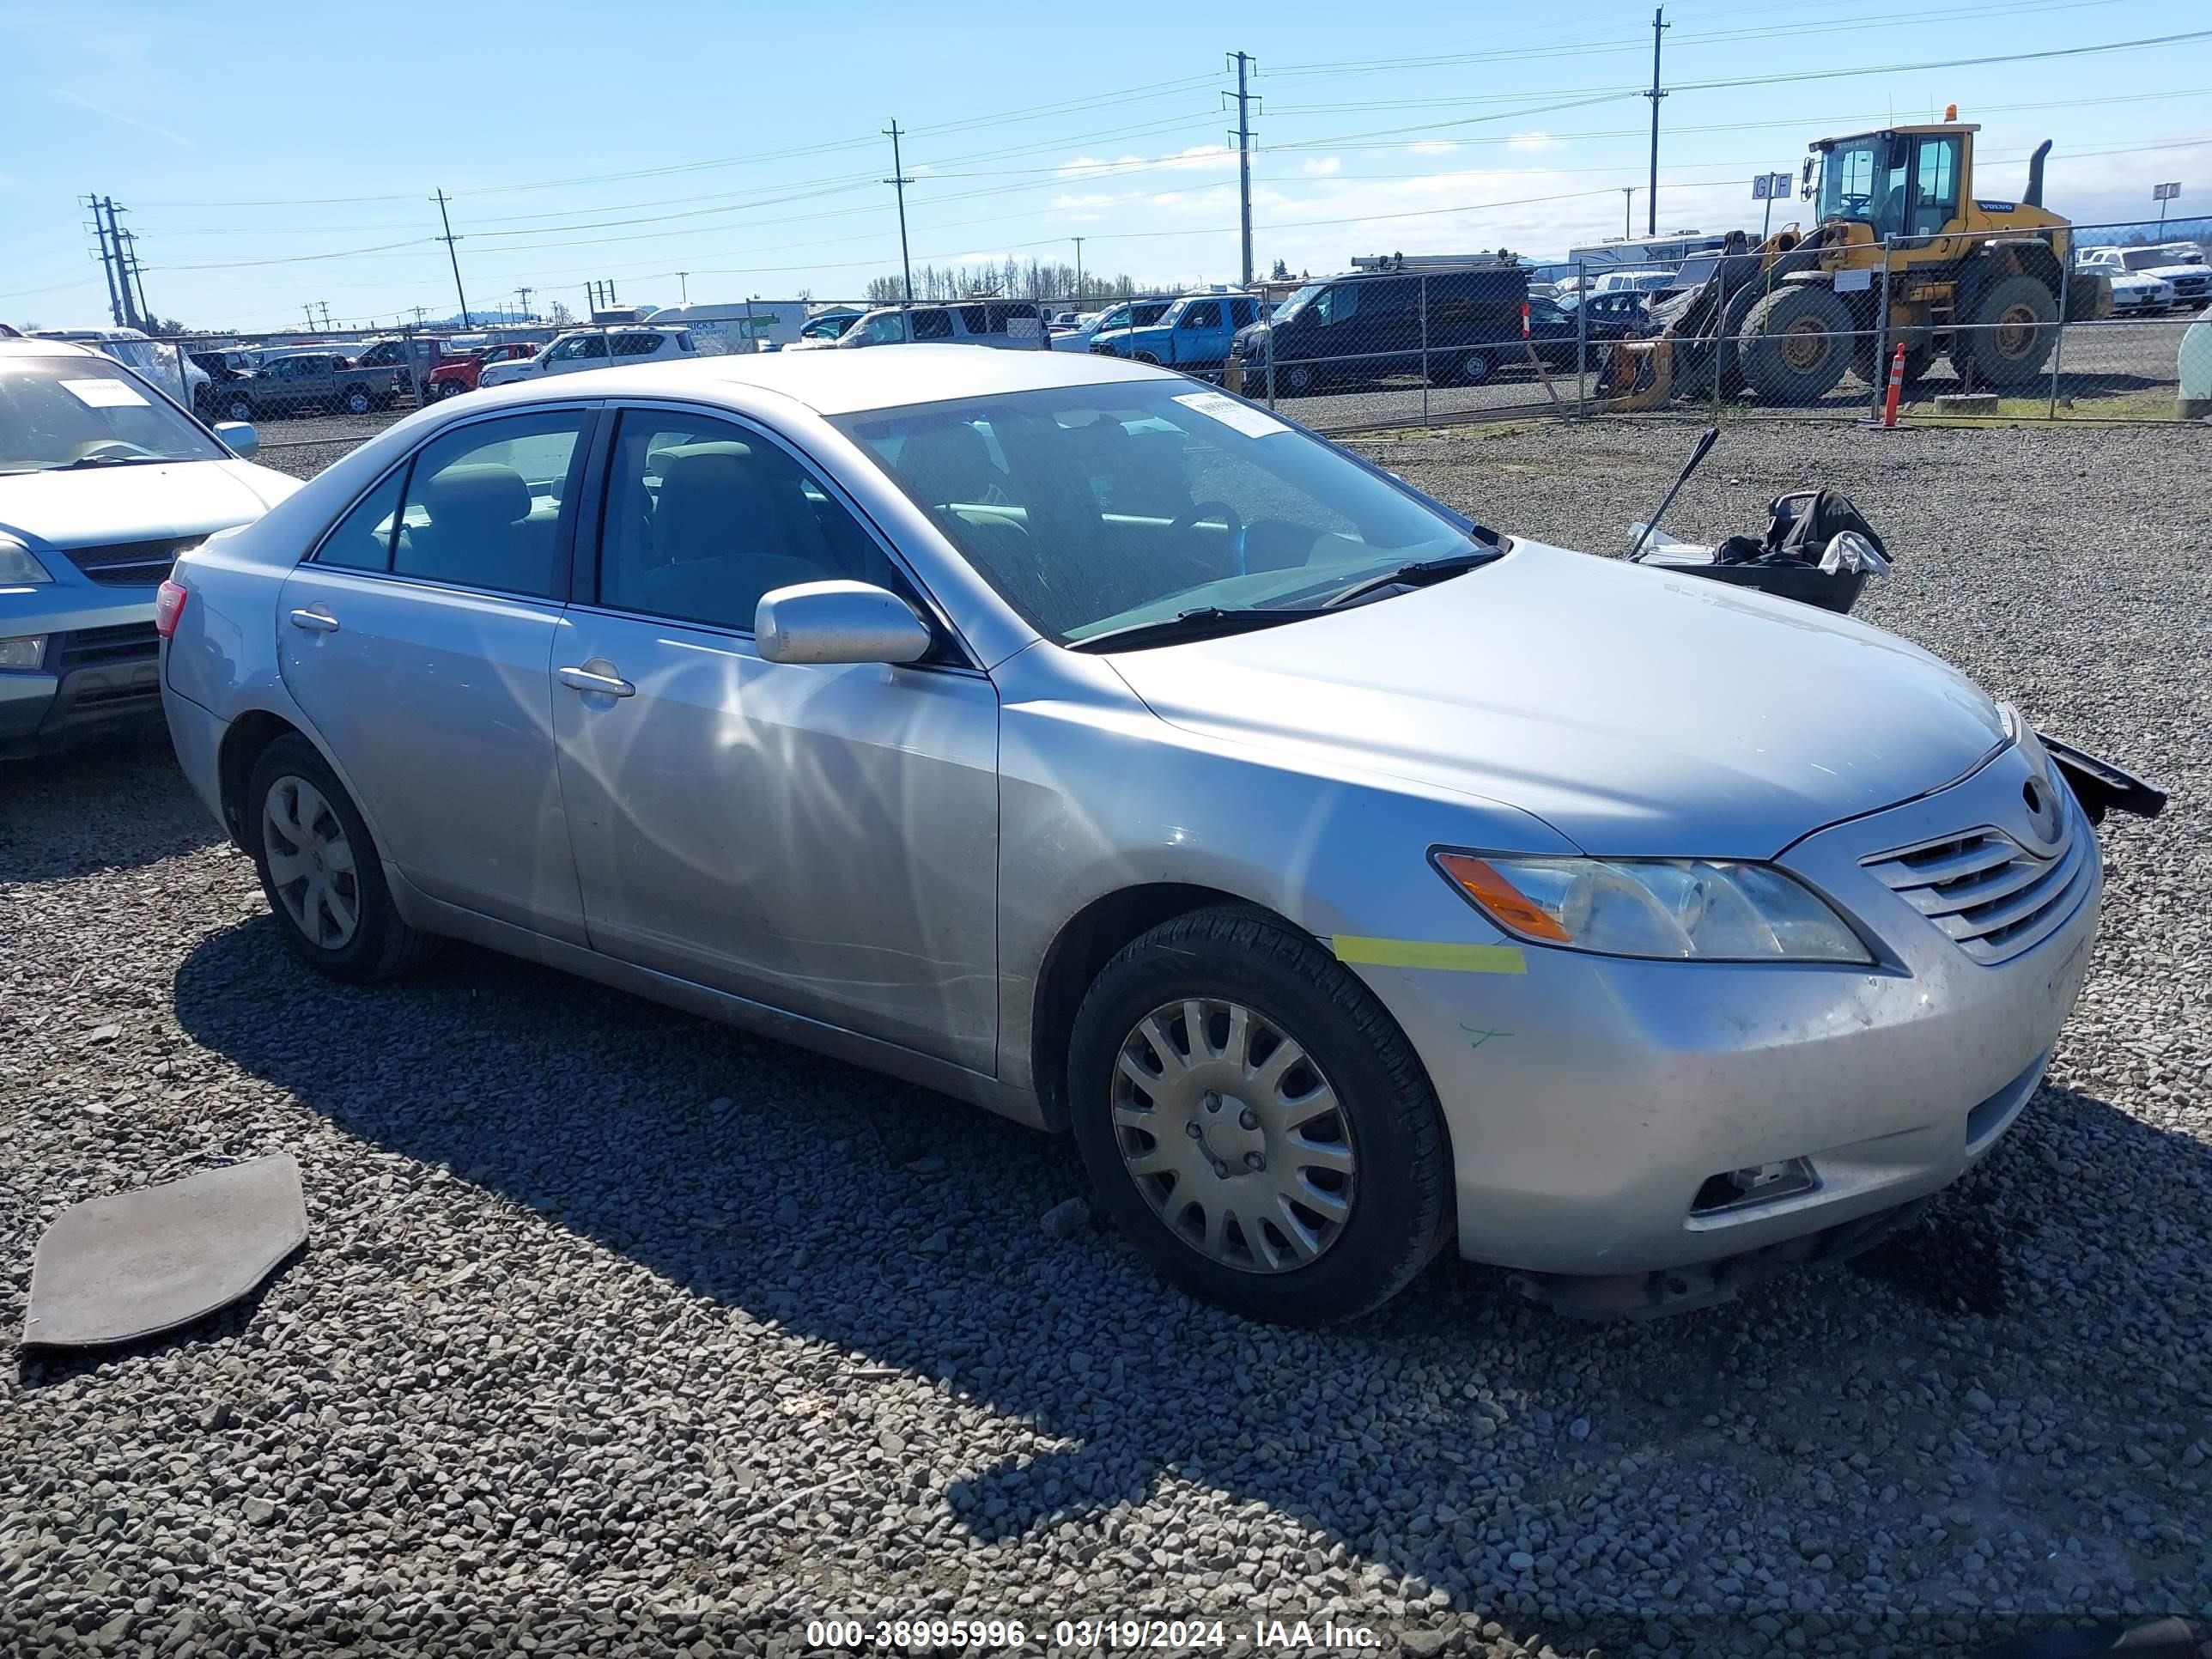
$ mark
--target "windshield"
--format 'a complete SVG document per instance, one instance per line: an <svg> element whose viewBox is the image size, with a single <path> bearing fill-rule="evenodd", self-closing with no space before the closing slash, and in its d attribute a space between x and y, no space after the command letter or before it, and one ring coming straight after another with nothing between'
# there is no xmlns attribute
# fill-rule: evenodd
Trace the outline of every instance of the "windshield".
<svg viewBox="0 0 2212 1659"><path fill-rule="evenodd" d="M1299 313L1328 285L1324 283L1316 282L1309 283L1297 289L1278 307L1272 319L1278 323L1287 322Z"/></svg>
<svg viewBox="0 0 2212 1659"><path fill-rule="evenodd" d="M1235 398L1176 379L1019 392L838 416L832 422L859 443L997 591L1047 637L1063 644L1205 607L1231 611L1316 606L1350 585L1412 563L1474 550L1466 527L1330 447Z"/></svg>
<svg viewBox="0 0 2212 1659"><path fill-rule="evenodd" d="M137 462L222 459L225 453L169 404L120 366L100 356L14 356L0 357L0 473Z"/></svg>
<svg viewBox="0 0 2212 1659"><path fill-rule="evenodd" d="M1817 205L1819 222L1838 217L1873 220L1882 181L1878 175L1887 159L1887 145L1876 135L1870 135L1837 143L1823 157Z"/></svg>

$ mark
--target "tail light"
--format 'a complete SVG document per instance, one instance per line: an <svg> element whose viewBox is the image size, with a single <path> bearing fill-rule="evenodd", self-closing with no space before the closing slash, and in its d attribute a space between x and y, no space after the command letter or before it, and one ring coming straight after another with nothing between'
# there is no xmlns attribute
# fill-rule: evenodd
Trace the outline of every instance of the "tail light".
<svg viewBox="0 0 2212 1659"><path fill-rule="evenodd" d="M161 585L157 593L155 610L155 629L160 638L167 641L173 638L182 616L188 596L188 590L173 580L166 580Z"/></svg>

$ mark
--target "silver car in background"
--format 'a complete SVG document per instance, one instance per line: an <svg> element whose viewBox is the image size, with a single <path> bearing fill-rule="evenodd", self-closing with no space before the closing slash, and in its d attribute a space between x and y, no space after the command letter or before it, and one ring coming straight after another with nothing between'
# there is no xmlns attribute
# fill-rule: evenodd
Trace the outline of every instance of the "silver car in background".
<svg viewBox="0 0 2212 1659"><path fill-rule="evenodd" d="M164 592L165 697L178 755L205 805L257 862L280 933L302 958L338 978L368 981L419 964L443 937L470 940L872 1066L1076 1138L1105 1212L1179 1285L1256 1317L1320 1323L1376 1306L1446 1244L1571 1310L1625 1313L1699 1305L1777 1265L1839 1257L1884 1235L1991 1148L2033 1092L2087 967L2101 883L2095 836L2031 730L1926 652L1865 625L1750 592L1497 535L1243 399L1118 358L916 348L702 359L512 388L411 416L363 445L255 525L193 550Z"/></svg>

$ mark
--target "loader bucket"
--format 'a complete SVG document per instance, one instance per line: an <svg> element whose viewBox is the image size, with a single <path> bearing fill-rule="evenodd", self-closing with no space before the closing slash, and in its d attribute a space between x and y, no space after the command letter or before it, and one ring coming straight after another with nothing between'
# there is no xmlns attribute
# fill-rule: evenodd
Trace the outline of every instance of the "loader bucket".
<svg viewBox="0 0 2212 1659"><path fill-rule="evenodd" d="M1599 377L1595 394L1607 404L1609 412L1632 412L1664 406L1671 398L1674 346L1671 340L1660 338L1616 341Z"/></svg>

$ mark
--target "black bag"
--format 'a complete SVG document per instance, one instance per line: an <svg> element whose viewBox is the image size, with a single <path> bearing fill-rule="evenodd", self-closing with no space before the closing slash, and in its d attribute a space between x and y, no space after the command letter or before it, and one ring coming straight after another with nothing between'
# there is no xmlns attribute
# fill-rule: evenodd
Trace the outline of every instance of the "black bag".
<svg viewBox="0 0 2212 1659"><path fill-rule="evenodd" d="M1889 556L1885 544L1846 495L1832 489L1798 491L1779 496L1770 502L1770 521L1762 542L1746 536L1731 537L1715 551L1715 564L1788 563L1817 566L1830 541L1838 533L1855 531L1887 559Z"/></svg>

